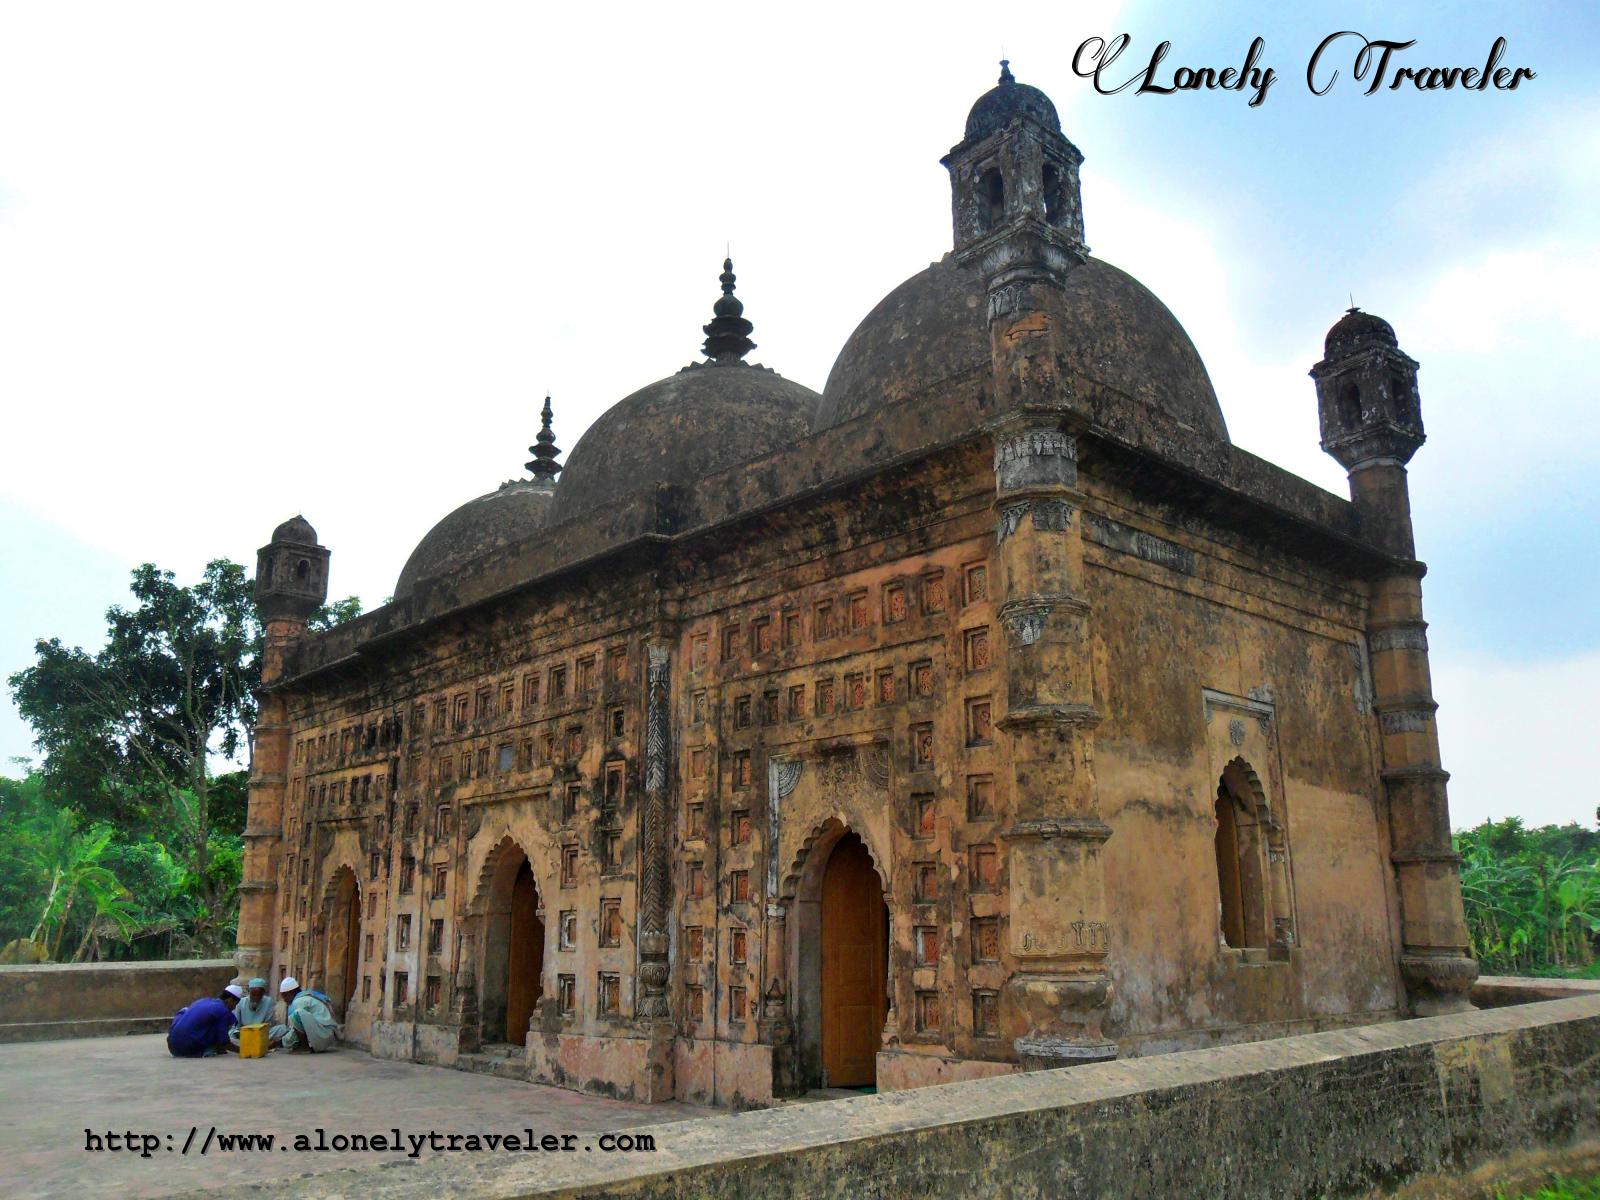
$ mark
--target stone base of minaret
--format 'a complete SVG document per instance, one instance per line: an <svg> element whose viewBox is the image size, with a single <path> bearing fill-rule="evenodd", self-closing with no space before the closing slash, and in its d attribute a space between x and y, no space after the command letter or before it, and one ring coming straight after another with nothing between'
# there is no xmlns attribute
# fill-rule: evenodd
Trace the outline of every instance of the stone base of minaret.
<svg viewBox="0 0 1600 1200"><path fill-rule="evenodd" d="M1113 991L1109 979L1102 973L1087 974L1030 975L1013 979L1010 985L1010 1000L1030 1031L1012 1041L1023 1070L1045 1070L1116 1059L1120 1050L1116 1042L1102 1036L1102 1021Z"/></svg>
<svg viewBox="0 0 1600 1200"><path fill-rule="evenodd" d="M1470 1011L1475 1008L1470 999L1470 992L1479 975L1479 966L1476 960L1459 954L1404 954L1399 961L1412 1015L1419 1017L1437 1016Z"/></svg>
<svg viewBox="0 0 1600 1200"><path fill-rule="evenodd" d="M233 953L236 975L242 979L259 978L270 978L273 953L271 946L238 946Z"/></svg>

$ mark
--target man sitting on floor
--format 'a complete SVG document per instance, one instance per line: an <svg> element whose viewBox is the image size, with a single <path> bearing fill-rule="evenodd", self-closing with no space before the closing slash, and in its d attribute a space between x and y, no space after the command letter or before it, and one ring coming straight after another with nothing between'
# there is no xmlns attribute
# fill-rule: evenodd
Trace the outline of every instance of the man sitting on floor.
<svg viewBox="0 0 1600 1200"><path fill-rule="evenodd" d="M237 1045L239 1038L239 1029L246 1025L261 1024L271 1024L276 1003L267 990L267 984L265 978L255 977L247 982L247 993L239 1001L234 1013L236 1024L229 1037Z"/></svg>
<svg viewBox="0 0 1600 1200"><path fill-rule="evenodd" d="M203 998L184 1008L174 1018L167 1037L169 1052L176 1057L208 1057L223 1051L237 1051L229 1037L236 1020L234 1010L245 991L237 985L229 984L220 996Z"/></svg>
<svg viewBox="0 0 1600 1200"><path fill-rule="evenodd" d="M315 1053L333 1050L343 1028L334 1020L327 996L312 990L302 990L295 977L287 976L280 985L280 994L286 1005L285 1025L275 1027L270 1036L271 1043L289 1050L304 1049Z"/></svg>

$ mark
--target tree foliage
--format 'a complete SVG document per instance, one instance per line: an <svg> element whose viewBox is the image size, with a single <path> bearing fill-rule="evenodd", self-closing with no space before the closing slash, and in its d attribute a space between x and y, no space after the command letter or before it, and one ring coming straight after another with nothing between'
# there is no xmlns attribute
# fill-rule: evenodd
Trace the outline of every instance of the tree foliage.
<svg viewBox="0 0 1600 1200"><path fill-rule="evenodd" d="M230 899L218 889L226 883L213 868L212 757L238 758L256 711L253 693L259 682L260 634L248 579L239 564L215 559L196 585L181 587L172 574L147 563L132 572L133 606L114 606L107 612L108 640L98 654L66 647L57 639L36 643L37 663L10 678L18 708L33 727L45 756L45 780L53 793L78 799L85 813L162 831L164 844L192 878L202 908L197 937L202 953L220 953Z"/></svg>
<svg viewBox="0 0 1600 1200"><path fill-rule="evenodd" d="M53 957L96 957L105 952L216 954L229 947L235 934L249 774L237 765L248 756L263 638L244 567L219 558L193 586L179 585L173 574L146 563L132 572L132 603L108 609L106 644L95 653L48 638L35 643L36 662L8 679L18 708L31 725L44 762L22 780L0 779L0 846L12 848L13 871L0 872L0 943L30 936ZM350 597L321 608L310 624L323 630L361 614L360 599Z"/></svg>
<svg viewBox="0 0 1600 1200"><path fill-rule="evenodd" d="M307 629L311 632L326 631L346 621L351 620L362 615L362 602L358 596L348 596L341 600L324 603L311 617L307 623Z"/></svg>
<svg viewBox="0 0 1600 1200"><path fill-rule="evenodd" d="M1516 817L1488 823L1457 835L1457 848L1462 855L1463 898L1473 950L1486 974L1564 974L1593 972L1600 949L1600 834L1574 824L1528 829Z"/></svg>

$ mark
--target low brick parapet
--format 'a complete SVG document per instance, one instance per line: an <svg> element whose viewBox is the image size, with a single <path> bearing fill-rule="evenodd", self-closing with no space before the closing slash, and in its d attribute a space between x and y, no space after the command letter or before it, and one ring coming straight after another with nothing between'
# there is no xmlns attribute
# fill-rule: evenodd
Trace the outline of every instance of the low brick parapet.
<svg viewBox="0 0 1600 1200"><path fill-rule="evenodd" d="M657 1152L645 1155L470 1155L320 1175L304 1180L301 1195L360 1195L396 1200L438 1196L666 1198L760 1196L769 1200L907 1196L1099 1197L1108 1196L1304 1197L1365 1194L1431 1173L1462 1170L1529 1150L1592 1147L1600 1136L1600 994L1561 1000L939 1086L653 1126Z"/></svg>
<svg viewBox="0 0 1600 1200"><path fill-rule="evenodd" d="M1471 1001L1477 1008L1493 1008L1587 995L1600 996L1600 980L1503 976L1480 976L1475 982L1470 994Z"/></svg>
<svg viewBox="0 0 1600 1200"><path fill-rule="evenodd" d="M165 1031L174 1013L200 996L215 995L236 975L232 958L178 961L0 966L0 1042L31 1041Z"/></svg>

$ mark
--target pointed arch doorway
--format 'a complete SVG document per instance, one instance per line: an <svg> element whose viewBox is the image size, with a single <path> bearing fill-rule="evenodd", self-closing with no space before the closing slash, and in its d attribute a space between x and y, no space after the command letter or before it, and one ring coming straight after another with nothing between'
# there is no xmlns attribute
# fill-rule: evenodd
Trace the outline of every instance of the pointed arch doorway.
<svg viewBox="0 0 1600 1200"><path fill-rule="evenodd" d="M341 1019L346 1019L351 1003L356 998L361 936L361 903L359 886L353 870L345 865L339 868L330 882L326 928L328 932L323 967L323 986L336 1005Z"/></svg>
<svg viewBox="0 0 1600 1200"><path fill-rule="evenodd" d="M539 915L541 906L530 866L524 859L512 885L508 955L506 1022L506 1040L517 1045L525 1045L530 1021L542 993L542 969L544 942L544 927Z"/></svg>
<svg viewBox="0 0 1600 1200"><path fill-rule="evenodd" d="M542 899L527 855L513 843L507 846L494 870L485 933L483 982L480 1006L484 1041L525 1045L531 1020L541 997L545 939Z"/></svg>
<svg viewBox="0 0 1600 1200"><path fill-rule="evenodd" d="M861 1087L876 1085L876 1058L888 1009L888 910L879 878L865 845L856 834L847 832L834 844L822 876L820 892L820 969L821 1061L824 1083L834 1087Z"/></svg>

